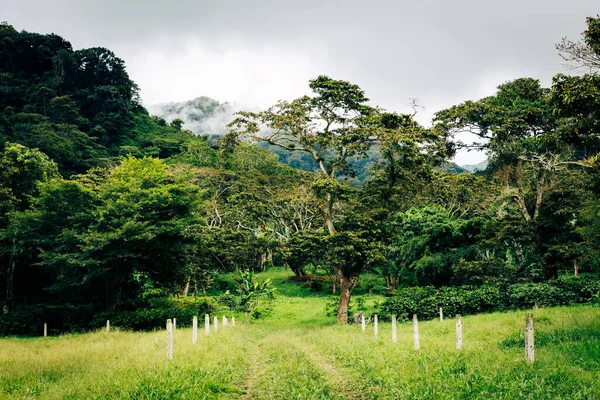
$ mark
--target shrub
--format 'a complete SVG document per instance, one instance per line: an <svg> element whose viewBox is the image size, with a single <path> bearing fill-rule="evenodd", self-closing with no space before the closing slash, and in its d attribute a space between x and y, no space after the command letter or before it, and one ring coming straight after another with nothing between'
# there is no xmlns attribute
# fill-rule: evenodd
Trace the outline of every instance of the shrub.
<svg viewBox="0 0 600 400"><path fill-rule="evenodd" d="M47 322L49 334L68 332L72 333L86 331L89 327L89 322L93 315L93 308L88 305L75 305L69 304L51 305L42 304L38 305L19 306L9 313L0 317L0 335L26 335L39 336L43 334L43 324Z"/></svg>
<svg viewBox="0 0 600 400"><path fill-rule="evenodd" d="M574 277L562 277L556 280L542 283L525 283L508 285L459 286L436 289L432 287L416 287L400 289L396 294L382 305L382 313L389 315L395 314L400 320L408 320L416 313L420 319L429 319L436 318L439 314L439 307L443 308L444 314L449 316L459 314L467 315L484 312L501 311L511 308L516 309L530 308L536 305L543 307L556 306L593 301L598 298L600 290L600 279L594 275Z"/></svg>
<svg viewBox="0 0 600 400"><path fill-rule="evenodd" d="M543 307L565 305L575 301L576 298L573 293L569 290L562 289L549 283L528 283L524 284L515 284L508 287L507 294L508 301L516 308L530 308L536 305Z"/></svg>
<svg viewBox="0 0 600 400"><path fill-rule="evenodd" d="M176 318L178 326L185 327L191 326L192 320L194 316L201 316L207 313L212 313L220 309L219 304L211 297L187 297L183 298L170 298L154 299L151 303L151 307L128 311L113 311L96 314L92 322L91 328L96 327L101 327L107 320L111 320L111 325L124 329L141 330L150 330L164 327L166 320Z"/></svg>
<svg viewBox="0 0 600 400"><path fill-rule="evenodd" d="M237 284L233 276L229 274L214 274L212 284L212 288L218 291L235 291L237 287Z"/></svg>
<svg viewBox="0 0 600 400"><path fill-rule="evenodd" d="M229 310L233 311L240 303L240 299L228 291L225 292L225 293L218 297L218 300L219 304L223 305L229 308Z"/></svg>

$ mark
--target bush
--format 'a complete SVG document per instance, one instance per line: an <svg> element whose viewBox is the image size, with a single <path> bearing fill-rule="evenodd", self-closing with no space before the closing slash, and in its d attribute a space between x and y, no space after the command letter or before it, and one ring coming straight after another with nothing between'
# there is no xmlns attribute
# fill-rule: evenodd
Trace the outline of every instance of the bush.
<svg viewBox="0 0 600 400"><path fill-rule="evenodd" d="M507 285L459 286L436 289L432 287L416 287L400 289L395 295L384 303L382 307L382 313L389 315L396 315L399 320L407 320L412 318L412 314L417 314L420 319L429 319L436 318L439 314L439 308L442 307L445 315L450 316L458 314L466 315L484 312L500 311L508 309L519 309L530 308L536 306L545 307L590 302L598 298L600 290L600 280L597 276L589 275L575 277L571 276L563 277L556 280L543 283L531 283Z"/></svg>
<svg viewBox="0 0 600 400"><path fill-rule="evenodd" d="M225 293L218 297L218 300L219 304L223 305L229 308L229 310L233 311L240 303L240 299L228 291L225 292Z"/></svg>
<svg viewBox="0 0 600 400"><path fill-rule="evenodd" d="M235 291L237 287L237 284L233 276L229 274L215 274L213 277L212 288L218 291L223 291L221 292L230 291Z"/></svg>
<svg viewBox="0 0 600 400"><path fill-rule="evenodd" d="M111 325L124 329L141 330L150 330L164 327L167 319L177 318L177 326L186 327L191 326L193 317L196 316L200 317L208 313L212 313L220 309L218 303L211 297L186 297L182 298L170 298L154 299L151 303L151 307L128 311L113 311L96 314L92 322L92 327L102 327L107 320L111 320Z"/></svg>
<svg viewBox="0 0 600 400"><path fill-rule="evenodd" d="M122 310L103 312L99 312L90 305L73 305L69 304L20 306L10 313L0 316L0 335L24 335L39 336L43 334L43 324L48 323L48 333L52 335L69 332L69 333L84 332L101 328L106 325L106 320L111 320L111 325L122 329L143 330L150 330L164 327L167 319L178 318L178 326L191 326L193 316L200 316L222 310L219 305L212 297L186 297L184 298L160 298L152 299L145 307L134 310Z"/></svg>
<svg viewBox="0 0 600 400"><path fill-rule="evenodd" d="M306 274L301 276L295 276L290 278L289 281L294 281L300 283L303 288L308 288L312 291L317 292L323 291L325 290L330 291L331 286L333 280L338 286L339 282L339 278L337 276L333 276L313 274Z"/></svg>
<svg viewBox="0 0 600 400"><path fill-rule="evenodd" d="M536 305L543 307L563 305L569 304L576 301L576 297L572 291L555 286L549 283L529 283L525 284L516 284L509 286L507 293L508 301L516 308L530 308Z"/></svg>
<svg viewBox="0 0 600 400"><path fill-rule="evenodd" d="M19 306L8 314L0 316L0 335L24 335L39 336L43 335L43 324L47 322L49 334L68 332L72 333L86 331L89 327L89 321L92 319L94 311L92 307L88 305L73 305L69 304L51 305L42 304L38 305Z"/></svg>

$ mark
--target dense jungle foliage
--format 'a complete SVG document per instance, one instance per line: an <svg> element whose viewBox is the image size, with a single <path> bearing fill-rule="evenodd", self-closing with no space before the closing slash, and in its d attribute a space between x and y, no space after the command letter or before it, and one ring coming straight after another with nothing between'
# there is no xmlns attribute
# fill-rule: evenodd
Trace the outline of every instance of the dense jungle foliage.
<svg viewBox="0 0 600 400"><path fill-rule="evenodd" d="M587 276L586 287L597 288L600 266L600 17L588 18L582 42L564 41L556 47L563 59L586 73L556 75L548 89L535 79L523 78L501 84L494 95L460 104L437 112L430 128L414 121L414 110L402 115L371 105L363 90L355 84L321 75L309 82L313 95L277 103L267 110L238 112L225 135L215 140L188 131L180 118L170 121L152 115L140 104L137 85L129 78L123 61L105 47L76 50L60 36L17 31L7 23L0 24L0 286L4 317L22 321L35 313L68 312L83 327L108 312L152 313L137 326L165 319L159 308L180 307L164 299L194 297L193 306L205 311L220 301L255 313L259 297L270 293L268 285L255 279L248 271L261 271L270 265L286 265L301 282L323 278L314 287L338 294L337 321L347 323L350 296L365 272L385 278L387 295L399 294L389 307L410 312L405 302L463 289L503 297L496 308L506 308L530 284L552 296L565 274ZM483 172L457 174L445 164L459 147L485 150L491 162ZM556 303L591 301L598 292L583 296L570 289ZM467 131L482 139L477 143L461 143L455 135ZM236 282L226 282L223 274L240 271ZM210 297L214 290L228 291L225 298Z"/></svg>

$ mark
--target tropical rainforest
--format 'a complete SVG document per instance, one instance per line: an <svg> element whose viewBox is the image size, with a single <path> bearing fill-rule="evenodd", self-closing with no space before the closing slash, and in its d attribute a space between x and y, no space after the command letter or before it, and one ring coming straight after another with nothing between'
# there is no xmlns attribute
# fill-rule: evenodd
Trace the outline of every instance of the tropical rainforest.
<svg viewBox="0 0 600 400"><path fill-rule="evenodd" d="M171 120L151 115L141 104L138 87L128 76L124 61L107 48L74 49L68 41L56 35L18 31L7 23L0 24L0 283L0 334L28 334L33 317L54 318L65 329L86 329L106 316L128 315L136 328L150 329L165 322L160 307L170 307L169 298L209 308L216 300L260 318L261 298L273 294L269 286L252 275L272 265L289 267L298 284L335 294L334 312L339 323L348 323L353 289L368 284L364 274L384 278L387 310L405 306L399 292L421 298L447 293L495 292L495 302L503 301L505 292L517 300L502 307L532 306L534 301L562 304L598 299L600 259L600 17L590 17L581 41L564 40L556 46L573 74L556 74L549 88L528 76L500 84L493 96L468 100L436 113L429 127L415 121L415 110L399 113L373 105L359 85L322 75L308 82L312 95L280 101L268 109L236 112L223 135L216 137L191 132L181 118ZM490 161L483 171L459 174L447 164L458 149L484 150ZM460 142L463 131L477 136L476 142ZM213 299L215 289L226 292Z"/></svg>

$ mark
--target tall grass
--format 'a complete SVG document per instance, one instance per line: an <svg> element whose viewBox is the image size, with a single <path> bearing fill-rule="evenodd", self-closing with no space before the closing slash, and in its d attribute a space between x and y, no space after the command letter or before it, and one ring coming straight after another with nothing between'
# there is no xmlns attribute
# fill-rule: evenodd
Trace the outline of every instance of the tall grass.
<svg viewBox="0 0 600 400"><path fill-rule="evenodd" d="M262 398L281 399L393 399L400 398L423 399L600 399L600 308L589 305L535 310L536 328L536 361L532 366L525 363L523 348L524 311L463 317L463 351L455 351L454 320L420 322L421 350L413 350L411 323L398 324L398 344L391 343L391 324L381 324L378 340L374 336L371 324L364 333L356 326L335 326L335 317L327 317L324 312L329 294L309 292L293 283L284 283L290 274L283 270L273 270L264 275L272 279L280 292L269 317L247 326L239 319L236 327L220 327L219 332L205 336L201 327L197 346L191 345L191 329L177 329L174 339L174 360L166 361L165 330L148 333L114 331L44 338L0 338L0 399L87 399L124 398L147 399Z"/></svg>

